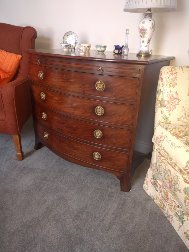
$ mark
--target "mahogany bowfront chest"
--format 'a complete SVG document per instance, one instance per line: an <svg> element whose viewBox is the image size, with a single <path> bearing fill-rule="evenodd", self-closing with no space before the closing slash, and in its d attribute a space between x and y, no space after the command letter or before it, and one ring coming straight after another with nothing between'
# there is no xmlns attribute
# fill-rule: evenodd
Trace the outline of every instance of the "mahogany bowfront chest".
<svg viewBox="0 0 189 252"><path fill-rule="evenodd" d="M125 191L129 191L131 187L132 169L132 163L136 133L138 122L138 117L146 101L141 102L141 96L144 90L148 93L148 86L152 85L157 86L158 76L161 67L170 63L171 57L152 57L148 59L138 59L134 54L127 57L113 55L112 53L100 54L93 52L85 56L81 56L74 53L65 53L60 50L42 50L29 50L29 76L32 93L33 112L35 135L35 148L37 149L44 145L60 156L69 161L87 167L103 170L112 173L120 179L121 190ZM148 79L153 81L155 83L149 83Z"/></svg>

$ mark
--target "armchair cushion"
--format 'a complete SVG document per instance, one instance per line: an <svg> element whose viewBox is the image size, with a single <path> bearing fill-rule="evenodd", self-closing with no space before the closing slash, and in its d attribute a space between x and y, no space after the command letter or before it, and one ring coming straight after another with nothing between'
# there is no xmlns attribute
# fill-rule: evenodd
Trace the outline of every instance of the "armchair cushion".
<svg viewBox="0 0 189 252"><path fill-rule="evenodd" d="M8 82L12 80L14 77L17 71L19 66L20 60L22 56L17 54L12 53L2 50L0 50L0 84L3 84Z"/></svg>
<svg viewBox="0 0 189 252"><path fill-rule="evenodd" d="M158 148L160 153L167 159L169 163L172 163L175 170L181 174L182 174L184 180L188 183L189 183L189 125L184 126L180 125L181 126L175 125L168 125L164 124L166 125L158 125L155 132L153 139L154 146Z"/></svg>

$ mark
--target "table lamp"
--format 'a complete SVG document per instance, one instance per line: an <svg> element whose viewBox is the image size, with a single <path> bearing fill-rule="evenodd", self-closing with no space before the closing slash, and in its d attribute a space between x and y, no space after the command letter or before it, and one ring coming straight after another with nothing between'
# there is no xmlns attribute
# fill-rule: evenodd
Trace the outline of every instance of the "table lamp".
<svg viewBox="0 0 189 252"><path fill-rule="evenodd" d="M124 7L124 11L127 12L135 12L133 13L144 12L145 9L146 11L144 17L139 24L140 44L140 49L137 55L137 56L142 57L147 57L151 55L150 50L149 52L149 47L153 32L154 32L155 28L155 23L153 19L152 18L152 11L156 12L157 11L168 11L175 10L177 7L177 0L126 0L125 6Z"/></svg>

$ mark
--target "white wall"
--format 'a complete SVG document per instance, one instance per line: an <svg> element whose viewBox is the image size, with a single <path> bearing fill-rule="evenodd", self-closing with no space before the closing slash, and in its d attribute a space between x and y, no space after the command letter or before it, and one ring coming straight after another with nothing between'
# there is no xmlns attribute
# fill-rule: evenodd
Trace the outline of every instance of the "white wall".
<svg viewBox="0 0 189 252"><path fill-rule="evenodd" d="M65 0L55 0L51 1L41 0L0 0L0 22L5 22L20 25L32 25L38 30L37 48L59 48L64 33L71 30L77 33L81 42L89 42L94 46L99 43L108 44L108 50L113 50L113 44L124 44L125 29L127 26L130 30L129 40L130 52L137 52L140 44L138 32L138 23L143 14L125 13L123 10L125 0ZM151 47L153 54L170 55L176 57L175 65L189 65L189 0L178 0L178 9L176 12L164 13L155 13L153 16L156 22L156 30L152 40Z"/></svg>
<svg viewBox="0 0 189 252"><path fill-rule="evenodd" d="M125 29L130 28L129 42L130 52L137 53L139 49L140 42L138 32L138 24L143 14L125 13L123 10L125 0L53 0L49 1L45 0L0 0L0 22L4 22L19 25L29 25L33 26L37 29L38 35L36 46L38 48L60 48L60 43L65 32L70 30L77 33L81 42L91 42L93 49L95 45L100 43L108 45L108 50L113 50L113 44L123 44L125 37ZM157 13L153 15L156 22L156 30L152 40L151 47L153 54L172 56L177 57L173 64L180 65L189 65L189 0L178 0L178 9L176 12L164 13ZM149 137L142 134L136 142L136 150L143 152L148 152L148 147L151 148L151 144L147 140Z"/></svg>

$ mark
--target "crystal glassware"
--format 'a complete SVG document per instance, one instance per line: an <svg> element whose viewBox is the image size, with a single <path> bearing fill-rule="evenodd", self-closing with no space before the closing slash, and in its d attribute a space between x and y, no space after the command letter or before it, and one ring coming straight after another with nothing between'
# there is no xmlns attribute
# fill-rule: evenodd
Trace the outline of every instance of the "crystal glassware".
<svg viewBox="0 0 189 252"><path fill-rule="evenodd" d="M122 54L126 56L128 55L129 51L128 40L129 30L130 29L126 28L125 39L125 44L122 50Z"/></svg>

